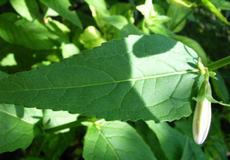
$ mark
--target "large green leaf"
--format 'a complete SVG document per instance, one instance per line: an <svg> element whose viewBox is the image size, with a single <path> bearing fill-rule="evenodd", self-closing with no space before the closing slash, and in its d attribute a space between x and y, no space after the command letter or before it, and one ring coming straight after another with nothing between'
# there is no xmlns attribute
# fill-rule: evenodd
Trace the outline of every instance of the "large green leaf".
<svg viewBox="0 0 230 160"><path fill-rule="evenodd" d="M97 122L89 127L85 138L83 155L86 160L128 160L126 159L135 160L154 160L156 159L154 155L149 148L133 128L126 123L117 121L109 122L104 122L99 123Z"/></svg>
<svg viewBox="0 0 230 160"><path fill-rule="evenodd" d="M56 11L56 12L60 14L60 16L64 16L62 17L64 18L71 22L75 25L81 28L82 28L82 25L80 20L76 12L70 10L69 8L71 5L69 1L70 0L41 0L42 3Z"/></svg>
<svg viewBox="0 0 230 160"><path fill-rule="evenodd" d="M0 102L5 103L21 104L30 107L35 106L43 109L66 110L75 113L80 113L86 115L92 115L112 120L117 119L127 120L130 119L134 120L139 119L154 119L160 121L171 121L191 114L190 104L192 87L197 76L196 62L197 56L195 52L181 43L169 38L158 35L152 36L130 36L124 39L112 41L104 44L100 47L90 50L59 63L25 72L19 73L0 80Z"/></svg>
<svg viewBox="0 0 230 160"><path fill-rule="evenodd" d="M5 13L0 15L0 37L6 41L13 44L25 46L25 47L33 49L51 49L55 44L55 39L59 38L54 34L48 31L48 29L43 25L37 21L34 21L30 22L24 19L18 19L17 15L12 13Z"/></svg>

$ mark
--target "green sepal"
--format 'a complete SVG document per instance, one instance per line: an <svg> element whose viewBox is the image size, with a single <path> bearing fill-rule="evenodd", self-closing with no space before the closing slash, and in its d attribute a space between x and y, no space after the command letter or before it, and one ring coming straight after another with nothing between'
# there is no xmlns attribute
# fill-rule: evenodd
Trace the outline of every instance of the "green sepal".
<svg viewBox="0 0 230 160"><path fill-rule="evenodd" d="M208 94L207 99L212 103L221 104L219 105L230 107L230 104L225 103L221 101L219 101L213 98L213 97L209 95Z"/></svg>
<svg viewBox="0 0 230 160"><path fill-rule="evenodd" d="M199 92L197 96L198 97L193 97L193 101L194 100L198 102L201 102L202 101L206 98L210 96L211 96L211 87L209 82L206 78L205 76L201 86L199 90Z"/></svg>

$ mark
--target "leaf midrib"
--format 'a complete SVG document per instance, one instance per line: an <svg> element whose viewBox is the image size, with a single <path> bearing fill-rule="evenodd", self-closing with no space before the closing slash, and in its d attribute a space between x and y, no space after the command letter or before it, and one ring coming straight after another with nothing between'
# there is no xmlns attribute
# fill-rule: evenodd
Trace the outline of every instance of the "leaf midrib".
<svg viewBox="0 0 230 160"><path fill-rule="evenodd" d="M117 160L120 160L120 156L119 155L113 146L113 144L111 144L111 143L104 134L101 130L96 127L98 130L99 135L101 135L101 137L105 140L106 144L107 144L114 154Z"/></svg>
<svg viewBox="0 0 230 160"><path fill-rule="evenodd" d="M5 91L0 90L0 92L5 92L3 93L9 92L7 93L23 92L40 91L54 90L69 89L80 88L91 87L107 85L112 84L117 84L126 82L139 81L143 80L159 78L171 76L178 75L188 74L191 73L196 73L200 71L197 69L191 69L193 70L180 71L168 73L156 75L142 77L138 77L134 78L120 80L114 81L102 82L98 83L84 84L86 85L65 86L59 87L47 88L29 89L24 88L26 89L9 90L3 90Z"/></svg>

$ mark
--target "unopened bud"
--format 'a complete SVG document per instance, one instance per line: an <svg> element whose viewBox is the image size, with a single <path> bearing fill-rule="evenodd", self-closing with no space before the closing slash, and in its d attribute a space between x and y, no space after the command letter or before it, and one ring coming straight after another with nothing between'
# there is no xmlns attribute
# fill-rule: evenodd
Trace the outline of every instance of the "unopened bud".
<svg viewBox="0 0 230 160"><path fill-rule="evenodd" d="M211 102L206 98L205 98L201 101L197 102L197 103L194 114L193 121L193 135L194 141L198 144L202 144L205 140L208 134L211 122L211 114L212 116L211 109Z"/></svg>

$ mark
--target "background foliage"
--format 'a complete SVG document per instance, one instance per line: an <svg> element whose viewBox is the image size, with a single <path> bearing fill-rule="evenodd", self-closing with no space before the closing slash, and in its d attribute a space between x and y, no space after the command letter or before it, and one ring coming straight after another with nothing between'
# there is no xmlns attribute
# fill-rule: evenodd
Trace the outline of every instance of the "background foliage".
<svg viewBox="0 0 230 160"><path fill-rule="evenodd" d="M230 2L225 0L113 0L0 0L0 103L0 159L39 159L84 159L88 160L117 159L144 159L148 160L155 159L171 160L180 159L186 160L193 159L198 160L203 159L224 160L228 159L230 148L230 109L213 104L213 116L211 130L205 145L199 146L194 143L192 137L192 113L195 102L190 99L198 93L194 85L196 76L196 61L197 55L202 58L202 62L207 65L211 62L229 55L230 47L230 30L229 25L230 11ZM218 79L212 79L213 97L229 104L230 73L228 65L217 72ZM96 87L92 89L85 87L80 90L66 91L65 88L70 88L91 85L97 83ZM149 106L150 113L137 107L143 107L147 104L156 108L152 110ZM141 72L145 74L144 79L139 79ZM34 92L42 87L43 91L39 93ZM117 121L107 121L99 118L104 118ZM118 103L122 108L116 110ZM149 76L156 78L154 82ZM191 48L185 48L183 43ZM142 34L151 36L137 36ZM173 75L166 75L170 71ZM132 82L137 79L139 83ZM141 92L144 97L139 97ZM135 108L129 108L125 106L131 106ZM58 92L53 90L58 88Z"/></svg>

